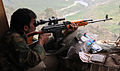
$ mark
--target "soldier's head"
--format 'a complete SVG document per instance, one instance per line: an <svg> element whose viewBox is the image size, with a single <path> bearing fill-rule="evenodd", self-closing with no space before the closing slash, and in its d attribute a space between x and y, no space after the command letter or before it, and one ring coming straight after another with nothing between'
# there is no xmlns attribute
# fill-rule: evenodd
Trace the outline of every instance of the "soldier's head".
<svg viewBox="0 0 120 71"><path fill-rule="evenodd" d="M35 31L35 28L34 23L36 18L36 14L31 10L26 8L21 8L19 9L18 9L12 14L10 24L10 29L11 29L17 32L28 32Z"/></svg>

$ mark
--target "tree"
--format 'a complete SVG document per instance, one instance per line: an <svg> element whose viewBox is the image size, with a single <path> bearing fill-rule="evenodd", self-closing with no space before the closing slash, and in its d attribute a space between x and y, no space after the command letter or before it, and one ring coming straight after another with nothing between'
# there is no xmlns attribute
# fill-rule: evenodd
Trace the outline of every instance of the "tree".
<svg viewBox="0 0 120 71"><path fill-rule="evenodd" d="M51 18L52 16L57 17L58 16L56 12L53 8L47 8L45 11L45 19Z"/></svg>

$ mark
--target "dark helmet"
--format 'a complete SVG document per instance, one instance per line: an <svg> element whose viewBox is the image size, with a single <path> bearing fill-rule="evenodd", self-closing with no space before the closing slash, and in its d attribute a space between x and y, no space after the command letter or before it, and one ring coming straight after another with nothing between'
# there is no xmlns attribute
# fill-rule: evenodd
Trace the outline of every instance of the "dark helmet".
<svg viewBox="0 0 120 71"><path fill-rule="evenodd" d="M29 26L30 24L30 22L32 18L35 19L36 18L36 14L31 10L26 8L21 8L17 10L16 10L11 17L10 25L10 29L15 30L13 31L17 31L24 30L24 25L25 25Z"/></svg>

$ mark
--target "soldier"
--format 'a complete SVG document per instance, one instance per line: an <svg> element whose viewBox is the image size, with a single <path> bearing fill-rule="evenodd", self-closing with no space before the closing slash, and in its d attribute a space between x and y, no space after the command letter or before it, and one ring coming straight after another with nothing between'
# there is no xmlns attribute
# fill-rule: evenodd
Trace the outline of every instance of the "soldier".
<svg viewBox="0 0 120 71"><path fill-rule="evenodd" d="M36 15L32 10L25 8L21 8L17 10L16 10L11 17L10 26L10 28L0 41L0 71L27 71L25 70L30 71L44 71L45 69L45 65L43 61L44 60L46 56L45 55L45 51L43 47L43 45L47 43L48 41L48 37L50 36L49 32L48 34L44 34L40 35L40 37L38 43L33 47L32 48L28 46L27 41L27 39L26 34L31 32L35 31L36 27L35 29L34 23L36 19ZM71 27L73 27L71 31L76 30L78 26L74 24L71 24Z"/></svg>
<svg viewBox="0 0 120 71"><path fill-rule="evenodd" d="M45 57L45 52L43 46L48 40L48 36L50 36L50 34L44 34L40 35L39 41L38 42L32 49L28 46L26 41L27 39L26 40L26 35L27 33L35 31L36 27L35 29L34 23L36 18L36 14L31 10L25 8L21 8L17 10L16 10L11 17L10 28L8 31L3 37L0 42L0 71L24 71L37 65L39 65L38 68L41 71L43 71L45 67L44 63L42 61Z"/></svg>

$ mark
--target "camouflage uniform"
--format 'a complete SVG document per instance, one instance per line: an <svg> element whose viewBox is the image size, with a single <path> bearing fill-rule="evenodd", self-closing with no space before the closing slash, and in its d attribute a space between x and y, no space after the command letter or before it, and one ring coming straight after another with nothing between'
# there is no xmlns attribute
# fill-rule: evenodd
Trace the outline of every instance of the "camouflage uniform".
<svg viewBox="0 0 120 71"><path fill-rule="evenodd" d="M40 45L37 44L36 46L31 49L26 43L24 35L21 35L15 32L12 32L8 31L5 36L1 39L0 44L0 71L24 71L39 64L41 61L42 60L45 58L45 52L44 48Z"/></svg>

